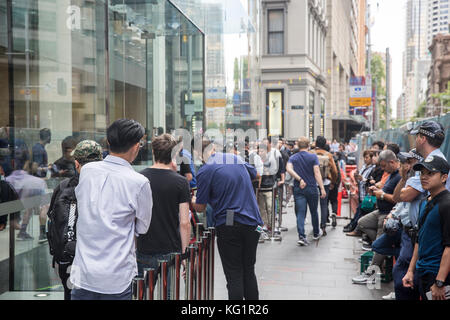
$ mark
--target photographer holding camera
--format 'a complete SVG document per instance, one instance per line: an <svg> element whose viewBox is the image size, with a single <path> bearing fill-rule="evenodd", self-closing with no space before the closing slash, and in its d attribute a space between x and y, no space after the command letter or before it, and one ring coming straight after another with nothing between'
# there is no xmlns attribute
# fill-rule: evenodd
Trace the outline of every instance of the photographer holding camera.
<svg viewBox="0 0 450 320"><path fill-rule="evenodd" d="M384 227L385 234L373 243L373 251L379 253L397 256L396 262L393 269L394 287L395 292L382 298L386 299L407 300L419 300L419 291L404 288L402 280L408 269L413 253L413 245L409 234L417 219L420 201L423 199L423 191L420 181L420 177L412 169L415 164L423 160L414 148L408 153L403 152L398 155L401 165L400 173L401 178L394 192L393 198L397 203L396 208L386 217ZM386 240L384 245L392 248L393 243L397 248L389 254L389 250L383 249L381 246L383 238ZM395 242L388 242L392 240Z"/></svg>

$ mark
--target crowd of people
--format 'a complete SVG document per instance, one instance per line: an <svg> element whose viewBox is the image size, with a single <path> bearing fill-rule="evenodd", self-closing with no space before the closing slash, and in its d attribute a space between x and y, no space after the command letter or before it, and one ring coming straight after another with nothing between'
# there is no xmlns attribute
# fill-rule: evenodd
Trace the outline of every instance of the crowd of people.
<svg viewBox="0 0 450 320"><path fill-rule="evenodd" d="M146 268L157 268L158 262L176 252L185 253L191 238L193 221L198 221L197 213L205 213L207 226L216 228L218 249L226 278L229 300L258 300L259 294L255 270L257 246L269 239L269 234L281 233L280 226L273 222L283 214L281 208L294 207L297 223L298 247L311 245L305 225L308 208L311 216L312 240L316 241L327 235L327 225L337 226L338 196L349 157L357 150L355 145L328 141L320 135L313 143L305 136L296 141L276 140L271 137L257 141L234 142L224 146L204 136L195 137L187 149L181 136L161 134L152 138L151 145L153 165L138 173L131 166L147 146L144 126L133 120L119 119L109 126L103 147L93 140L78 141L70 136L62 141L62 157L49 166L45 147L51 140L51 130L41 129L39 143L33 146L31 157L25 144L16 143L13 162L3 156L0 166L3 177L1 186L2 202L33 197L44 199L46 187L43 177L59 177L64 179L54 190L49 204L42 200L32 209L28 208L22 218L18 212L12 215L11 225L19 229L18 240L33 240L27 232L28 221L37 207L40 219L40 242L49 241L50 252L62 282L66 300L131 299L132 280ZM403 300L427 299L427 292L434 299L445 299L445 287L450 284L450 195L446 188L450 166L439 149L445 138L443 127L435 122L426 122L410 133L416 136L416 148L407 152L400 152L399 145L378 141L366 150L361 150L364 160L363 165L353 174L355 207L354 218L343 228L348 236L361 237L362 249L375 252L369 269L351 281L357 285L373 282L373 269L384 270L386 257L396 257L393 273L395 292L383 298ZM0 219L0 232L6 225L5 216ZM276 195L280 201L276 210L273 205Z"/></svg>
<svg viewBox="0 0 450 320"><path fill-rule="evenodd" d="M431 298L441 300L446 298L446 288L450 283L450 213L447 209L449 204L448 175L450 167L444 155L439 149L444 141L445 135L442 125L430 120L409 133L415 137L416 147L408 152L400 152L400 147L395 144L386 144L381 141L374 142L370 148L363 151L364 163L353 176L358 185L358 203L353 220L343 229L347 236L361 237L362 250L374 252L370 267L362 274L352 279L353 284L366 284L376 282L375 272L387 274L386 257L395 257L395 264L392 271L395 291L382 298L388 300L415 300Z"/></svg>

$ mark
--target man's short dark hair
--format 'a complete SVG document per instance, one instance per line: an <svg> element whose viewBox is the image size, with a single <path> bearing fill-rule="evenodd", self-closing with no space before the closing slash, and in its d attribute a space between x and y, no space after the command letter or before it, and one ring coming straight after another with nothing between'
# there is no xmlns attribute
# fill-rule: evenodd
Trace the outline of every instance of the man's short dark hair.
<svg viewBox="0 0 450 320"><path fill-rule="evenodd" d="M46 142L44 141L49 141L49 140L51 137L51 133L50 129L46 128L42 128L44 129L41 129L39 133L40 139L40 140Z"/></svg>
<svg viewBox="0 0 450 320"><path fill-rule="evenodd" d="M374 151L370 150L365 150L363 154L363 157L370 156L372 158L373 158L375 154Z"/></svg>
<svg viewBox="0 0 450 320"><path fill-rule="evenodd" d="M428 143L429 144L433 147L436 148L440 148L443 143L445 139L445 134L440 132L438 133L437 133L435 138L432 138L428 136L424 135L420 133L418 134L425 137Z"/></svg>
<svg viewBox="0 0 450 320"><path fill-rule="evenodd" d="M399 145L394 143L391 143L387 145L387 150L391 150L392 151L397 155L400 153L400 149Z"/></svg>
<svg viewBox="0 0 450 320"><path fill-rule="evenodd" d="M70 136L68 136L63 140L61 144L62 150L64 152L68 149L75 149L76 146L78 142L74 137Z"/></svg>
<svg viewBox="0 0 450 320"><path fill-rule="evenodd" d="M152 151L154 156L155 162L166 164L168 164L175 158L176 154L172 152L175 150L173 149L177 146L177 142L174 137L169 134L164 134L153 139L152 144Z"/></svg>
<svg viewBox="0 0 450 320"><path fill-rule="evenodd" d="M107 138L109 146L110 151L114 153L125 153L128 151L143 138L145 131L144 127L138 122L134 120L126 119L119 119L109 126L107 130Z"/></svg>
<svg viewBox="0 0 450 320"><path fill-rule="evenodd" d="M373 146L377 145L381 151L382 149L383 151L385 144L385 143L381 141L376 141L371 145Z"/></svg>
<svg viewBox="0 0 450 320"><path fill-rule="evenodd" d="M325 137L321 136L318 136L315 142L316 149L317 148L319 148L325 150L327 142Z"/></svg>

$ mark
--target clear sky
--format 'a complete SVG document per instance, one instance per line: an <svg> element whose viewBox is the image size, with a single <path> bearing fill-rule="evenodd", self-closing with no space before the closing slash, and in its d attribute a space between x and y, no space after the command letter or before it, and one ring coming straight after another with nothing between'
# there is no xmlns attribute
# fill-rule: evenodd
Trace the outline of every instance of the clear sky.
<svg viewBox="0 0 450 320"><path fill-rule="evenodd" d="M389 46L392 62L392 93L391 98L392 116L396 118L396 110L397 100L402 91L402 67L403 61L402 57L405 49L406 17L406 0L368 0L371 7L371 13L373 25L371 32L372 51L377 52L385 52Z"/></svg>

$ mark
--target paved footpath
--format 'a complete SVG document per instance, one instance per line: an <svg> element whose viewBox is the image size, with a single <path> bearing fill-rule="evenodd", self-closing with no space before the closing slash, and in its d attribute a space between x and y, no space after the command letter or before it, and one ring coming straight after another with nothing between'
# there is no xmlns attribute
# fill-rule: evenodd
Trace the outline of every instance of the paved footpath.
<svg viewBox="0 0 450 320"><path fill-rule="evenodd" d="M296 227L296 220L293 207L287 207L287 214L283 214L283 226L288 228L287 232L282 233L282 242L267 242L258 245L256 268L260 296L260 300L379 300L393 290L393 282L386 284L381 282L381 289L370 289L365 285L353 285L351 279L359 274L360 264L358 260L363 251L357 238L346 236L342 227L347 224L348 220L338 218L338 225L334 230L331 226L327 227L328 235L320 239L318 243L312 240L312 226L309 212L307 218L306 230L311 245L307 247L301 247L297 245L298 235ZM228 299L225 278L218 253L216 250L215 285L215 299ZM343 216L348 217L348 202L343 202Z"/></svg>
<svg viewBox="0 0 450 320"><path fill-rule="evenodd" d="M293 207L287 207L287 214L283 214L283 226L288 228L287 232L282 233L282 242L268 242L258 245L256 272L261 300L379 300L393 290L393 283L381 284L381 289L370 290L366 285L353 285L351 279L359 274L360 264L358 260L363 252L357 238L347 236L342 231L344 225L348 223L348 220L338 220L338 225L334 230L331 226L327 228L328 235L318 242L312 240L312 229L309 212L307 218L306 229L311 245L307 247L301 247L297 245L298 238L295 215ZM215 281L214 299L219 300L228 300L225 278L216 244ZM8 292L0 296L0 300L5 299L36 299L35 292ZM53 292L47 297L39 299L45 300L63 299L63 292ZM348 216L348 202L343 202L343 216Z"/></svg>

